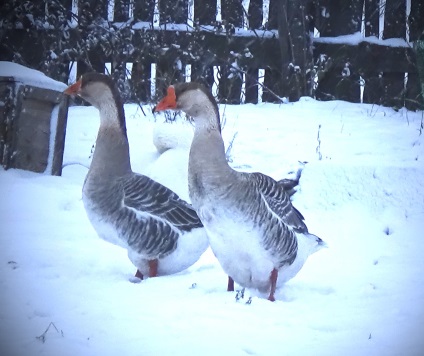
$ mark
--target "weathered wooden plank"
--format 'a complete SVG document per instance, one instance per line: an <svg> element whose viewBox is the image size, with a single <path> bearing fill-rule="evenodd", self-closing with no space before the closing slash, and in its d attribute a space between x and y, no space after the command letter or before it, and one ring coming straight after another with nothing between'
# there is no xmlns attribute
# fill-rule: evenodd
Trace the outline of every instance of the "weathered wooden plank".
<svg viewBox="0 0 424 356"><path fill-rule="evenodd" d="M281 80L278 78L281 78L281 72L277 69L272 69L268 68L265 70L264 83L264 88L262 97L262 101L265 102L279 103L281 102L280 98L284 97L284 94L281 88Z"/></svg>
<svg viewBox="0 0 424 356"><path fill-rule="evenodd" d="M379 37L379 27L380 5L380 0L365 0L364 7L364 16L365 32L365 36L374 36Z"/></svg>
<svg viewBox="0 0 424 356"><path fill-rule="evenodd" d="M292 101L296 101L303 95L307 95L312 93L312 85L308 73L310 73L313 67L312 53L310 50L310 39L307 1L303 0L295 3L287 0L281 0L278 4L276 11L278 11L278 20L279 48L281 56L281 65L280 69L281 75L279 79L281 82L280 88L284 97L288 97Z"/></svg>
<svg viewBox="0 0 424 356"><path fill-rule="evenodd" d="M237 37L229 38L209 32L202 32L198 34L201 38L201 42L195 45L192 38L193 34L180 31L177 38L174 31L161 31L158 35L156 41L158 48L158 52L153 53L153 58L161 54L162 50L159 48L166 48L173 47L177 44L180 51L190 53L189 57L195 58L188 63L193 63L199 59L196 58L203 58L209 56L213 56L213 61L217 63L226 61L231 51L243 54L248 51L252 54L248 57L244 56L239 60L253 67L259 68L266 67L280 67L280 51L278 51L278 38L268 38L260 39L245 37ZM134 52L129 55L130 59L137 57L140 53L138 48L142 48L144 40L144 36L148 36L152 31L148 30L145 34L133 38Z"/></svg>
<svg viewBox="0 0 424 356"><path fill-rule="evenodd" d="M220 78L218 88L218 98L219 102L223 103L232 104L240 104L242 82L241 73L235 70L231 66L227 65L222 65L220 68Z"/></svg>
<svg viewBox="0 0 424 356"><path fill-rule="evenodd" d="M39 102L46 102L51 103L54 105L61 102L64 96L62 93L51 89L41 88L25 85L23 85L23 91L22 98L26 100L31 100Z"/></svg>
<svg viewBox="0 0 424 356"><path fill-rule="evenodd" d="M384 92L382 77L382 72L381 74L375 73L362 73L362 77L365 82L364 90L363 95L363 102L371 104L382 104L382 99Z"/></svg>
<svg viewBox="0 0 424 356"><path fill-rule="evenodd" d="M145 61L140 61L133 63L132 71L131 76L132 87L134 92L133 100L136 99L136 101L141 101L144 103L151 102L151 62L147 60L143 60Z"/></svg>
<svg viewBox="0 0 424 356"><path fill-rule="evenodd" d="M208 65L203 63L203 64L199 62L200 63L195 63L191 64L191 81L194 81L199 82L211 89L214 83L214 77L213 66Z"/></svg>
<svg viewBox="0 0 424 356"><path fill-rule="evenodd" d="M114 15L113 20L116 22L124 22L128 20L129 19L129 15L131 3L131 0L118 0L120 1L115 1L114 6Z"/></svg>
<svg viewBox="0 0 424 356"><path fill-rule="evenodd" d="M339 53L340 49L333 50L327 47L328 52L319 50L315 53L316 47L314 53L315 59L319 58L321 54L325 54L331 58L330 64L325 69L325 71L321 71L315 95L318 99L325 100L341 99L356 102L360 102L360 92L358 66L352 63L349 58L355 53ZM339 1L331 0L316 0L317 11L316 26L322 36L329 37L351 34L359 31L361 27L361 23L363 6L363 0L343 0Z"/></svg>
<svg viewBox="0 0 424 356"><path fill-rule="evenodd" d="M405 103L405 107L411 110L424 110L424 98L423 94L421 90L421 83L418 75L412 74L408 76L406 88Z"/></svg>
<svg viewBox="0 0 424 356"><path fill-rule="evenodd" d="M242 27L243 23L243 8L240 0L221 0L221 16L223 21L226 25L230 25L236 27Z"/></svg>
<svg viewBox="0 0 424 356"><path fill-rule="evenodd" d="M398 47L384 46L377 44L364 41L360 42L357 46L329 43L324 43L316 41L313 43L314 53L314 58L319 58L320 54L325 54L333 59L334 65L343 68L345 62L349 61L354 66L361 72L372 72L376 73L383 72L402 72L417 73L415 54L412 48L408 47Z"/></svg>
<svg viewBox="0 0 424 356"><path fill-rule="evenodd" d="M406 0L386 0L386 3L384 13L384 24L383 39L392 38L406 38Z"/></svg>
<svg viewBox="0 0 424 356"><path fill-rule="evenodd" d="M408 18L409 30L409 41L417 41L420 37L424 37L424 2L421 0L411 0L411 10Z"/></svg>
<svg viewBox="0 0 424 356"><path fill-rule="evenodd" d="M339 88L345 88L340 84L342 79L346 82L346 78L341 78L340 74L346 63L349 63L350 71L355 75L351 77L353 86L359 79L358 74L363 77L366 82L364 92L364 102L386 105L397 107L406 99L412 99L408 96L413 91L405 92L404 87L404 74L417 75L416 60L416 56L413 50L408 47L395 47L383 46L363 41L357 46L317 43L314 44L314 54L315 58L319 58L320 54L325 54L332 59L330 61L330 70L324 73L323 77L318 85L319 95L323 95L329 99L334 98L341 99L347 97L344 95L340 96ZM353 87L349 87L350 92ZM357 94L352 94L355 98Z"/></svg>
<svg viewBox="0 0 424 356"><path fill-rule="evenodd" d="M128 39L135 49L127 52L117 51L109 37L109 44L100 33L95 39L99 43L87 47L83 57L80 52L69 50L65 61L59 60L57 66L50 64L50 70L48 74L57 78L56 74L65 69L68 60L78 60L85 64L86 68L80 67L80 72L91 69L101 71L105 61L113 62L112 68L118 68L117 63L133 62L138 63L148 59L150 64L163 56L169 56L167 48L173 47L170 53L174 53L174 60L166 59L161 69L164 75L169 75L168 82L178 78L183 79L182 74L172 69L177 58L183 63L192 63L192 77L204 78L207 83L211 80L209 74L213 64L223 67L236 58L238 66L244 71L255 71L259 68L267 68L273 72L280 84L274 85L279 95L289 96L293 101L298 95L289 94L283 87L296 88L308 85L308 77L296 75L296 67L306 71L308 65L307 38L303 36L312 26L304 19L310 19L312 9L301 10L303 5L311 6L311 1L302 0L296 3L295 9L291 8L293 2L283 1L287 6L287 17L286 30L280 33L290 33L290 37L285 37L280 44L277 38L228 37L206 32L193 33L166 31L162 34L150 29L132 31ZM333 69L335 77L348 92L352 87L344 84L350 79L357 83L357 73L370 78L370 82L378 77L379 72L398 73L406 72L415 73L414 56L410 49L388 49L378 45L361 43L358 47L338 49L333 53L325 47L323 53L331 53L333 66L327 69L327 77ZM37 68L45 59L50 47L51 39L56 35L60 38L61 31L16 32L0 30L7 41L6 45L0 44L0 49L10 48L1 58L13 58L13 52L18 48L27 48L27 65ZM358 0L353 2L329 0L316 0L316 5L321 17L319 28L323 29L322 35L344 25L342 30L347 33L357 29ZM240 25L243 14L240 1L227 0L223 2L223 20L229 19L234 22L228 27ZM216 2L212 0L201 4L195 0L195 18L214 23L216 14ZM72 29L65 47L72 48L91 43L83 41L89 33L85 30ZM255 27L261 22L262 0L250 0L249 11L255 13ZM135 1L135 10L150 7L146 13L151 21L153 0ZM364 0L365 16L372 15L375 11L378 0ZM270 21L276 21L280 18L278 10L279 0L271 0ZM86 5L80 4L88 9L104 8L105 0L88 0ZM374 17L364 25L368 34L375 34L377 25ZM351 78L339 77L347 62ZM319 55L316 47L332 46L315 43L315 56ZM207 4L211 5L215 9L200 12ZM417 2L412 0L411 15L417 7ZM168 2L168 14L176 3ZM92 20L101 21L97 14L91 14ZM121 1L115 1L115 11L119 8ZM355 10L347 14L341 13L343 9ZM89 18L83 14L86 22ZM124 5L130 0L123 0ZM126 35L119 38L126 40ZM334 17L335 12L341 14ZM409 16L414 20L417 16ZM8 40L14 36L13 42ZM267 73L267 81L271 80ZM228 10L235 7L236 11ZM384 76L383 81L390 77Z"/></svg>
<svg viewBox="0 0 424 356"><path fill-rule="evenodd" d="M248 103L258 103L258 69L254 68L249 68L247 71L245 78L245 102Z"/></svg>
<svg viewBox="0 0 424 356"><path fill-rule="evenodd" d="M186 59L185 58L181 47L186 49L188 38L187 34L173 31L161 31L158 35L157 40L160 45L158 54L156 57L156 100L165 93L167 87L171 84L184 80L184 75ZM179 46L175 44L179 42Z"/></svg>
<svg viewBox="0 0 424 356"><path fill-rule="evenodd" d="M363 5L363 0L316 0L317 16L315 22L316 27L322 36L329 37L350 34L360 31Z"/></svg>
<svg viewBox="0 0 424 356"><path fill-rule="evenodd" d="M138 0L134 1L134 19L137 21L143 21L152 23L153 21L153 16L154 10L155 0Z"/></svg>
<svg viewBox="0 0 424 356"><path fill-rule="evenodd" d="M269 3L269 9L268 20L266 26L267 29L272 30L278 29L278 4L280 0L270 0Z"/></svg>
<svg viewBox="0 0 424 356"><path fill-rule="evenodd" d="M93 24L94 22L99 20L103 22L108 18L108 0L86 0L78 2L79 9L78 10L78 15L79 23L88 24Z"/></svg>
<svg viewBox="0 0 424 356"><path fill-rule="evenodd" d="M50 118L53 107L52 103L38 100L29 96L27 97L23 94L24 90L20 90L18 96L23 99L19 101L18 111L21 113L15 119L15 138L14 151L11 158L11 166L14 168L29 170L40 173L44 172L48 163L48 159L50 135Z"/></svg>
<svg viewBox="0 0 424 356"><path fill-rule="evenodd" d="M386 0L384 12L384 24L383 39L392 38L406 38L406 1L392 0ZM382 80L383 94L381 100L382 105L398 108L404 106L405 92L405 73L397 73L385 71L382 76Z"/></svg>
<svg viewBox="0 0 424 356"><path fill-rule="evenodd" d="M188 13L188 0L175 0L173 1L159 1L160 22L161 24L174 23L178 24L187 23Z"/></svg>
<svg viewBox="0 0 424 356"><path fill-rule="evenodd" d="M257 29L261 28L263 19L263 0L250 0L249 4L248 13L249 29Z"/></svg>
<svg viewBox="0 0 424 356"><path fill-rule="evenodd" d="M195 23L202 25L211 25L216 23L217 1L215 0L205 0L201 1L194 1L194 19Z"/></svg>
<svg viewBox="0 0 424 356"><path fill-rule="evenodd" d="M13 131L13 122L12 118L16 115L16 105L14 105L14 101L15 95L14 85L12 80L7 78L3 78L0 82L0 96L2 103L0 106L0 162L3 167L8 168L10 165L10 160L12 147Z"/></svg>
<svg viewBox="0 0 424 356"><path fill-rule="evenodd" d="M318 100L344 100L352 102L360 102L360 84L358 71L346 61L345 67L331 66L319 75L318 85L315 90L315 95Z"/></svg>
<svg viewBox="0 0 424 356"><path fill-rule="evenodd" d="M405 97L406 93L405 88L405 73L393 73L385 72L382 77L383 83L383 96L381 102L382 105L399 109L405 105Z"/></svg>
<svg viewBox="0 0 424 356"><path fill-rule="evenodd" d="M57 121L56 132L54 142L52 162L52 169L51 174L58 176L62 174L63 159L65 146L66 130L68 114L68 109L70 97L63 94L58 104Z"/></svg>
<svg viewBox="0 0 424 356"><path fill-rule="evenodd" d="M51 167L51 175L61 175L66 128L68 99L61 93L53 90L35 87L15 82L13 78L6 78L2 77L0 81L0 92L4 101L3 110L0 110L0 153L1 163L6 169L11 168L30 170L36 172L45 172L48 166L49 152L53 148ZM56 120L56 131L51 133L52 120ZM53 147L49 146L54 142Z"/></svg>

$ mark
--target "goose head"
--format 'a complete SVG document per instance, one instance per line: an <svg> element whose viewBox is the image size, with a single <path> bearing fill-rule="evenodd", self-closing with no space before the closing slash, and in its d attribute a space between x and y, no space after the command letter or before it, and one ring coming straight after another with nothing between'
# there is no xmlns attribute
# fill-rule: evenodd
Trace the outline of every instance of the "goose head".
<svg viewBox="0 0 424 356"><path fill-rule="evenodd" d="M191 82L189 83L178 83L168 87L166 96L159 102L153 110L153 112L157 112L167 110L181 110L194 119L196 125L206 126L210 129L216 129L221 132L219 113L217 104L211 92L204 86L195 82Z"/></svg>
<svg viewBox="0 0 424 356"><path fill-rule="evenodd" d="M66 89L63 93L72 96L79 96L99 110L100 114L101 125L113 126L117 124L123 129L124 133L126 133L125 119L123 106L119 92L111 77L103 74L93 72L82 75L78 81Z"/></svg>

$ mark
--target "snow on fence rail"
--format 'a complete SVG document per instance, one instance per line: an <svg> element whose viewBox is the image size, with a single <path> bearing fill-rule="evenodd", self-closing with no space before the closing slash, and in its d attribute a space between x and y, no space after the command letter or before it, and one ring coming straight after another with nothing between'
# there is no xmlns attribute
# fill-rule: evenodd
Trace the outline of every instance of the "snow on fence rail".
<svg viewBox="0 0 424 356"><path fill-rule="evenodd" d="M302 95L312 95L321 100L341 99L357 102L363 101L399 107L405 105L415 109L420 107L420 89L412 42L418 39L424 28L424 4L419 0L357 0L347 1L325 0L160 0L107 0L21 1L7 0L15 16L6 16L0 26L0 59L17 61L43 71L54 78L66 82L71 72L76 76L90 70L104 71L108 65L126 99L148 102L161 95L166 86L176 81L195 80L216 87L218 100L230 103L268 101L279 101L283 96L295 100Z"/></svg>

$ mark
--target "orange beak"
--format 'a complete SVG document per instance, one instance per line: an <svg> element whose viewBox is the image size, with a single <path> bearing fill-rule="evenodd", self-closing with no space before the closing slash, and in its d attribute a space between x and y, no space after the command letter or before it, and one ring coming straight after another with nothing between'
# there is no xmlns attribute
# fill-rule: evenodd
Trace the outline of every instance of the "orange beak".
<svg viewBox="0 0 424 356"><path fill-rule="evenodd" d="M63 93L69 95L74 96L78 94L81 88L81 79L75 83L69 86Z"/></svg>
<svg viewBox="0 0 424 356"><path fill-rule="evenodd" d="M171 109L176 109L177 105L176 100L176 96L174 87L172 85L170 86L169 86L167 90L167 94L153 109L153 113L156 112Z"/></svg>

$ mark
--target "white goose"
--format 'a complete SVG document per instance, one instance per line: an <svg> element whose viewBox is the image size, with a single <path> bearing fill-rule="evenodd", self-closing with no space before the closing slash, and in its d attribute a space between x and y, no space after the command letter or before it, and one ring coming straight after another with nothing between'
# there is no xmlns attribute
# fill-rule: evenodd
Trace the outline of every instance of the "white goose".
<svg viewBox="0 0 424 356"><path fill-rule="evenodd" d="M216 102L208 89L196 83L183 83L170 86L165 97L158 104L154 110L158 111L170 109L183 111L194 119L195 131L189 158L189 192L192 203L207 231L211 247L222 267L229 277L227 290L234 290L234 281L243 287L255 288L263 292L269 292L268 300L275 301L275 289L295 276L303 266L308 256L326 245L319 237L309 234L300 212L293 207L283 185L261 173L246 173L233 170L226 161L224 144L221 135L219 112Z"/></svg>
<svg viewBox="0 0 424 356"><path fill-rule="evenodd" d="M185 201L190 202L188 191L188 162L190 146L193 136L194 127L188 122L182 121L170 122L156 122L153 131L153 143L160 154L145 170L146 175L176 192Z"/></svg>
<svg viewBox="0 0 424 356"><path fill-rule="evenodd" d="M207 236L200 220L192 206L179 198L177 194L166 187L145 176L132 171L130 162L129 149L123 105L118 91L110 77L96 73L87 73L63 92L69 95L78 95L98 109L100 116L100 125L92 161L83 186L83 201L88 217L99 236L106 241L126 248L130 259L137 269L136 277L141 279L145 276L152 277L177 273L187 268L197 261L208 246Z"/></svg>

